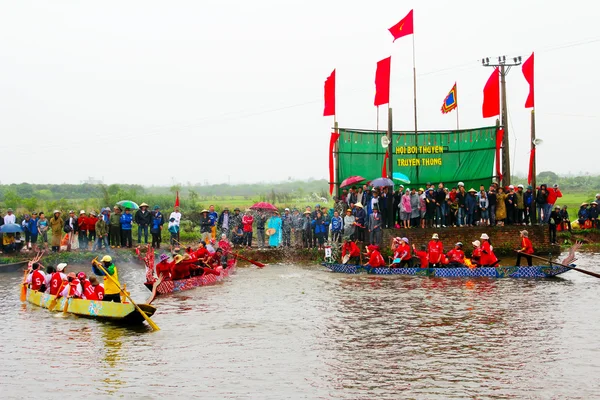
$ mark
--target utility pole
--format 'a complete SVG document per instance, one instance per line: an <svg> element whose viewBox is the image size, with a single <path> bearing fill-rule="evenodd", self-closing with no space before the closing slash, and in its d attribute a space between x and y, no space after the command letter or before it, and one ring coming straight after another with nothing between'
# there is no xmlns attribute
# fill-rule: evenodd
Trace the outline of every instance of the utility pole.
<svg viewBox="0 0 600 400"><path fill-rule="evenodd" d="M503 178L501 182L503 186L509 186L511 179L509 146L508 123L507 97L506 94L506 76L512 67L515 66L521 65L521 56L510 58L507 60L506 56L498 56L496 64L490 63L490 59L487 57L482 59L482 66L489 67L499 68L501 89L501 119L502 127L504 131L504 135L502 143L502 172Z"/></svg>

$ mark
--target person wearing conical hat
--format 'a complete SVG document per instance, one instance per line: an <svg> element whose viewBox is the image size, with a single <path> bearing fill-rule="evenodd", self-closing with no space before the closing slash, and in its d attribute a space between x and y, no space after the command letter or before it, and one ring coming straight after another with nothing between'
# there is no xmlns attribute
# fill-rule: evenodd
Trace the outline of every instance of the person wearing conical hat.
<svg viewBox="0 0 600 400"><path fill-rule="evenodd" d="M62 232L64 224L61 214L59 210L54 210L53 216L49 219L49 224L52 235L51 240L51 244L52 252L59 252L61 239L62 237Z"/></svg>
<svg viewBox="0 0 600 400"><path fill-rule="evenodd" d="M499 226L504 226L505 219L507 218L506 200L507 196L504 192L504 190L502 187L498 187L498 192L496 198L496 224Z"/></svg>
<svg viewBox="0 0 600 400"><path fill-rule="evenodd" d="M498 260L493 251L493 247L491 245L489 236L485 233L483 233L480 238L481 242L481 255L480 262L482 267L496 267L498 263Z"/></svg>
<svg viewBox="0 0 600 400"><path fill-rule="evenodd" d="M365 241L366 223L367 215L361 202L355 203L355 209L354 213L355 219L355 237L359 242L364 243Z"/></svg>
<svg viewBox="0 0 600 400"><path fill-rule="evenodd" d="M201 240L205 242L205 243L209 243L211 236L212 226L212 222L209 216L209 210L203 209L201 212L200 220L199 221L201 237ZM237 225L235 228L237 229Z"/></svg>
<svg viewBox="0 0 600 400"><path fill-rule="evenodd" d="M434 233L431 240L428 245L429 263L429 268L437 267L441 267L444 256L443 245L439 239L439 235L436 233Z"/></svg>
<svg viewBox="0 0 600 400"><path fill-rule="evenodd" d="M152 215L148 208L150 207L147 203L143 202L139 207L135 214L134 220L138 227L138 244L142 244L142 232L144 235L144 243L148 245L148 233L149 227L152 222Z"/></svg>

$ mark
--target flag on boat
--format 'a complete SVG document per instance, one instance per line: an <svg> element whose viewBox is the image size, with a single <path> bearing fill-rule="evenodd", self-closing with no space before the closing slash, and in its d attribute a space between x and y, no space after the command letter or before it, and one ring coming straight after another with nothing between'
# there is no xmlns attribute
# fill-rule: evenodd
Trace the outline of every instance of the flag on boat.
<svg viewBox="0 0 600 400"><path fill-rule="evenodd" d="M391 60L391 56L378 62L377 65L375 81L376 91L375 96L374 105L377 106L389 103L390 85L390 76Z"/></svg>
<svg viewBox="0 0 600 400"><path fill-rule="evenodd" d="M414 33L413 16L413 10L409 10L411 11L401 20L396 24L388 29L394 38L394 41L404 36L410 35Z"/></svg>
<svg viewBox="0 0 600 400"><path fill-rule="evenodd" d="M523 63L522 67L522 71L525 78L529 84L529 93L525 103L525 108L534 108L534 53L532 53L530 57Z"/></svg>
<svg viewBox="0 0 600 400"><path fill-rule="evenodd" d="M499 69L496 67L492 73L485 86L483 92L483 99L482 112L483 118L487 118L501 115L500 114L500 100Z"/></svg>
<svg viewBox="0 0 600 400"><path fill-rule="evenodd" d="M441 108L441 113L446 114L457 108L457 85L456 82L444 100L443 104Z"/></svg>
<svg viewBox="0 0 600 400"><path fill-rule="evenodd" d="M335 80L336 70L334 69L330 76L326 80L324 86L324 109L323 116L330 116L336 114L335 99Z"/></svg>

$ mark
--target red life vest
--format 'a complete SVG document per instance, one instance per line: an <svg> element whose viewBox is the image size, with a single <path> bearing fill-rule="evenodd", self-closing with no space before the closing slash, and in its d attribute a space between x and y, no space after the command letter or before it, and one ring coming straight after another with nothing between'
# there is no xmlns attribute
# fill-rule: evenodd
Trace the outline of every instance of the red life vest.
<svg viewBox="0 0 600 400"><path fill-rule="evenodd" d="M157 276L161 276L162 275L163 280L171 280L172 278L172 266L170 262L166 261L160 261L156 266L156 272Z"/></svg>
<svg viewBox="0 0 600 400"><path fill-rule="evenodd" d="M62 277L60 272L55 272L54 274L53 272L50 282L50 294L53 295L57 295L60 287L61 287L62 283Z"/></svg>
<svg viewBox="0 0 600 400"><path fill-rule="evenodd" d="M433 264L441 263L442 261L443 249L443 245L440 241L433 240L429 242L428 248L429 258L429 262Z"/></svg>
<svg viewBox="0 0 600 400"><path fill-rule="evenodd" d="M45 282L45 275L38 270L36 270L32 273L32 277L30 286L31 290L39 291L41 287Z"/></svg>
<svg viewBox="0 0 600 400"><path fill-rule="evenodd" d="M532 254L534 253L534 249L533 248L532 243L527 237L523 237L522 240L521 247L525 250L522 250L523 253L528 254Z"/></svg>
<svg viewBox="0 0 600 400"><path fill-rule="evenodd" d="M95 293L94 287L91 284L89 280L84 280L83 287L83 294L87 300L97 300Z"/></svg>
<svg viewBox="0 0 600 400"><path fill-rule="evenodd" d="M104 296L104 288L102 285L98 284L98 285L94 287L95 291L95 295L97 299L97 300L102 301Z"/></svg>
<svg viewBox="0 0 600 400"><path fill-rule="evenodd" d="M480 264L483 266L489 265L490 266L496 263L497 259L491 248L490 243L487 241L483 241L482 245L481 246L482 253L480 259Z"/></svg>
<svg viewBox="0 0 600 400"><path fill-rule="evenodd" d="M381 255L378 250L373 250L369 259L369 266L374 267L380 267L385 266L385 261Z"/></svg>
<svg viewBox="0 0 600 400"><path fill-rule="evenodd" d="M429 263L428 258L428 254L426 251L418 250L420 251L416 251L416 255L419 257L421 265L419 266L422 268L427 268Z"/></svg>
<svg viewBox="0 0 600 400"><path fill-rule="evenodd" d="M69 290L68 295L72 297L79 298L81 298L81 293L78 293L77 290L77 286L78 286L80 282L78 279L74 279L73 281L69 282Z"/></svg>
<svg viewBox="0 0 600 400"><path fill-rule="evenodd" d="M463 251L458 249L452 249L448 254L450 260L448 261L463 264L465 256Z"/></svg>
<svg viewBox="0 0 600 400"><path fill-rule="evenodd" d="M404 242L398 246L396 250L397 256L396 258L401 258L401 260L406 261L411 259L412 258L410 246Z"/></svg>

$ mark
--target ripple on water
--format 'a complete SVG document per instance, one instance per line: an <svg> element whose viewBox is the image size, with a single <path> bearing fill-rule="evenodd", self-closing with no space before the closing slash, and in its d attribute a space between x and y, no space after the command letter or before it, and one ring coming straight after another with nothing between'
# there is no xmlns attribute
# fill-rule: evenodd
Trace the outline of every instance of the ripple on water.
<svg viewBox="0 0 600 400"><path fill-rule="evenodd" d="M598 289L600 281L571 271L561 279L536 281L514 280L462 280L334 274L312 267L293 265L269 265L266 269L242 268L231 278L221 284L156 299L157 313L153 318L162 330L151 334L147 325L133 330L19 304L17 286L22 276L16 274L0 275L0 351L4 358L0 370L0 384L9 397L19 398L25 384L29 393L55 399L67 395L141 397L253 398L270 399L294 398L355 399L440 398L596 398L599 386L595 378L600 372ZM121 275L136 300L146 298L149 292L141 285L144 269L134 264L121 266ZM581 267L597 271L598 255L579 255ZM23 382L34 374L38 377L36 387Z"/></svg>

